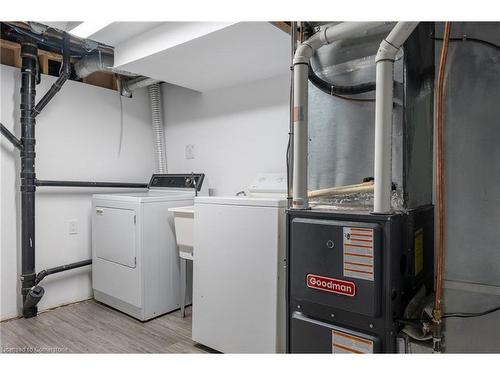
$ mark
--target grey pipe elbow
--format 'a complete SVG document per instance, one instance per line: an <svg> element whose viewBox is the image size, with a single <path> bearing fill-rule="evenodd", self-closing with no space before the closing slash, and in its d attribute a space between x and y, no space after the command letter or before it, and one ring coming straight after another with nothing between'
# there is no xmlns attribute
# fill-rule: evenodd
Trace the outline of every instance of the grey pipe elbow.
<svg viewBox="0 0 500 375"><path fill-rule="evenodd" d="M419 22L398 22L391 31L388 35L381 43L375 59L376 62L386 60L394 61L397 53L403 44L408 38L413 31L418 25Z"/></svg>
<svg viewBox="0 0 500 375"><path fill-rule="evenodd" d="M375 58L375 62L384 61L394 61L398 52L400 48L399 47L397 48L386 40L384 39L381 43Z"/></svg>

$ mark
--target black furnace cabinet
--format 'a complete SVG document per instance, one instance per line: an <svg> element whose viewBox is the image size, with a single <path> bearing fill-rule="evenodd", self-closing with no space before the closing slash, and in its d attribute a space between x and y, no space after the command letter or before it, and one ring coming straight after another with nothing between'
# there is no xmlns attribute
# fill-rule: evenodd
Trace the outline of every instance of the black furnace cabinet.
<svg viewBox="0 0 500 375"><path fill-rule="evenodd" d="M433 275L433 206L426 206L403 213L382 215L366 213L352 213L316 210L312 211L289 210L288 215L287 316L287 348L289 353L391 353L396 351L396 336L400 327L395 320L402 315L407 304L423 283L432 291Z"/></svg>

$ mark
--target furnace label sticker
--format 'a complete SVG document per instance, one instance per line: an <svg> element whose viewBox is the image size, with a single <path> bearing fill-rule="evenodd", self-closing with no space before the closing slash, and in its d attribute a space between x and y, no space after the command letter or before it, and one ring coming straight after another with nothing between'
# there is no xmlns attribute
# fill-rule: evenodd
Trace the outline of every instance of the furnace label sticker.
<svg viewBox="0 0 500 375"><path fill-rule="evenodd" d="M373 281L374 279L374 230L370 228L366 228L344 227L343 230L344 237L343 242L343 273L344 277L348 277Z"/></svg>
<svg viewBox="0 0 500 375"><path fill-rule="evenodd" d="M373 354L373 342L369 340L343 332L335 330L332 330L332 353L337 354Z"/></svg>

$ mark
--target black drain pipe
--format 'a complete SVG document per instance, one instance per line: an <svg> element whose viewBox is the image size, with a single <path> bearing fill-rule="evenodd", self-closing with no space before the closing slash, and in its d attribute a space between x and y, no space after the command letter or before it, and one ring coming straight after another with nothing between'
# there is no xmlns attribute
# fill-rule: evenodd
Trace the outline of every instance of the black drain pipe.
<svg viewBox="0 0 500 375"><path fill-rule="evenodd" d="M71 74L70 53L70 39L69 34L65 32L63 35L63 45L62 52L63 56L60 76L47 92L37 104L33 110L33 116L36 117L50 101L59 91L65 82L69 79Z"/></svg>
<svg viewBox="0 0 500 375"><path fill-rule="evenodd" d="M33 290L27 301L28 294L35 285L35 192L36 188L35 183L35 118L32 113L35 105L37 66L38 61L37 44L30 38L25 38L21 44L21 56L22 60L21 77L21 102L20 106L21 114L21 128L23 148L21 153L21 210L22 272L21 276L23 305L23 316L27 318L37 316L37 306L31 302L33 295L40 291Z"/></svg>
<svg viewBox="0 0 500 375"><path fill-rule="evenodd" d="M44 288L38 285L46 276L57 273L69 270L86 266L92 264L92 260L86 260L43 270L37 274L34 280L34 284L28 291L23 303L23 312L32 310L36 311L34 315L24 315L25 318L29 318L35 316L37 311L37 306L44 294Z"/></svg>
<svg viewBox="0 0 500 375"><path fill-rule="evenodd" d="M82 267L93 264L91 259L88 260L86 260L69 264L48 269L40 271L36 276L35 283L35 285L38 285L46 276L65 271Z"/></svg>
<svg viewBox="0 0 500 375"><path fill-rule="evenodd" d="M108 182L86 181L72 181L50 180L35 180L36 186L49 187L80 187L119 188L147 188L149 184L145 183L139 183L117 182Z"/></svg>
<svg viewBox="0 0 500 375"><path fill-rule="evenodd" d="M13 134L1 123L0 124L0 134L2 134L6 139L10 141L12 145L16 147L17 149L21 150L23 149L23 145L21 141Z"/></svg>

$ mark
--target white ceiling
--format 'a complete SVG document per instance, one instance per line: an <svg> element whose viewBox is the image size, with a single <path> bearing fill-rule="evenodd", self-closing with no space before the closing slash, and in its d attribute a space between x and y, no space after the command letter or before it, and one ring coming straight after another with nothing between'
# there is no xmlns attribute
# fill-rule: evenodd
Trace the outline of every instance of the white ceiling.
<svg viewBox="0 0 500 375"><path fill-rule="evenodd" d="M111 46L115 46L119 44L165 23L166 22L111 22L111 23L90 35L86 38ZM53 28L54 28L64 31L70 32L84 22L78 21L68 22L60 21L48 22L44 21L39 23L41 23Z"/></svg>
<svg viewBox="0 0 500 375"><path fill-rule="evenodd" d="M186 41L178 38L174 41L166 35L154 35L156 30L160 31L163 26L149 32L148 42L155 41L149 46L139 43L143 50L143 53L137 51L137 43L125 42L115 48L115 68L146 76L202 92L218 88L232 86L289 73L290 55L290 44L289 35L267 22L242 22L224 25L212 23L198 23L183 26L185 31L181 35L191 35ZM193 27L203 28L204 32L197 33L192 30ZM170 36L180 30L169 30ZM129 53L136 47L133 54Z"/></svg>
<svg viewBox="0 0 500 375"><path fill-rule="evenodd" d="M145 32L150 30L163 24L163 22L114 22L89 36L88 38L98 42L106 44L110 46L115 46Z"/></svg>

